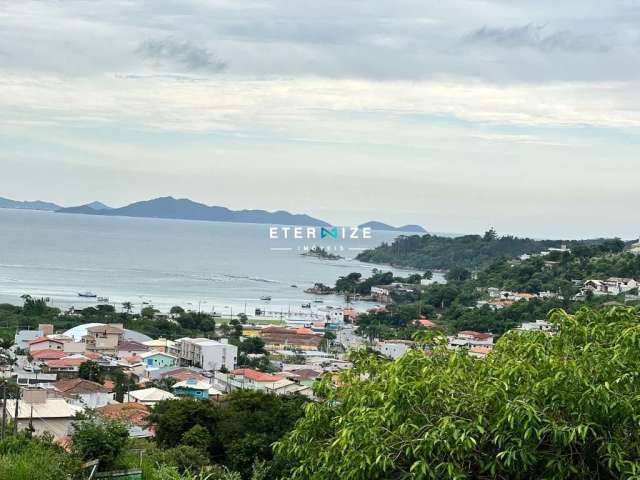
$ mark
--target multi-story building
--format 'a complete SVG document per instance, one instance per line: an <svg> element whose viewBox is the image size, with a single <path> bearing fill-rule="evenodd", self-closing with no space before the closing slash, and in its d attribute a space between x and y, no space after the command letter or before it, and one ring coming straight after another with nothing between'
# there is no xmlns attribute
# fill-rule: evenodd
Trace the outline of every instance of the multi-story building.
<svg viewBox="0 0 640 480"><path fill-rule="evenodd" d="M187 337L176 340L175 344L169 349L169 353L179 359L179 363L184 366L194 366L211 371L219 370L223 367L230 371L234 368L237 361L237 347L232 345L205 338L191 338Z"/></svg>
<svg viewBox="0 0 640 480"><path fill-rule="evenodd" d="M98 325L87 328L87 333L82 340L86 345L86 351L99 353L114 356L118 353L118 346L122 341L124 337L124 330L121 324L106 324L104 325Z"/></svg>

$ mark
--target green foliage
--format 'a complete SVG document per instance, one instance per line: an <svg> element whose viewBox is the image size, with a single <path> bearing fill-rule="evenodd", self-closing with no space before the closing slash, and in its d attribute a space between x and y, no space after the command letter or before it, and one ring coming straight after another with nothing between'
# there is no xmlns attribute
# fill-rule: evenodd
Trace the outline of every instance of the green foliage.
<svg viewBox="0 0 640 480"><path fill-rule="evenodd" d="M79 461L65 452L61 447L53 443L50 437L32 437L20 432L17 436L10 436L0 442L0 479L15 480L59 480L78 474L80 466Z"/></svg>
<svg viewBox="0 0 640 480"><path fill-rule="evenodd" d="M307 405L306 414L287 437L276 445L277 455L294 464L291 479L319 480L344 479L477 479L490 478L527 479L604 479L637 478L640 473L640 433L638 429L640 378L636 373L640 368L640 315L636 309L616 309L599 311L584 308L572 316L558 309L550 315L558 330L555 336L539 332L510 332L499 340L493 353L484 359L476 359L463 352L448 351L444 338L434 338L429 356L420 350L413 350L393 362L361 354L353 370L341 373L339 388L325 378L315 390L324 398L321 402Z"/></svg>
<svg viewBox="0 0 640 480"><path fill-rule="evenodd" d="M92 417L74 423L74 429L71 439L72 450L85 460L100 460L99 469L106 470L113 466L126 445L128 437L128 428L123 424L117 421L93 418Z"/></svg>
<svg viewBox="0 0 640 480"><path fill-rule="evenodd" d="M79 368L79 377L88 380L103 384L105 380L105 372L104 368L94 361L89 360L89 361L82 363Z"/></svg>
<svg viewBox="0 0 640 480"><path fill-rule="evenodd" d="M247 478L252 474L255 460L270 461L269 468L275 472L281 467L271 463L273 457L271 445L290 430L303 413L303 406L307 399L300 397L280 397L256 391L236 391L228 395L222 405L210 402L187 399L180 399L161 402L153 408L150 420L156 427L156 441L160 447L170 449L184 443L200 447L206 443L210 460L223 465Z"/></svg>
<svg viewBox="0 0 640 480"><path fill-rule="evenodd" d="M179 445L172 448L152 450L148 457L147 461L151 461L156 465L160 465L175 468L179 473L191 472L193 473L198 472L206 465L210 462L205 451L190 445Z"/></svg>
<svg viewBox="0 0 640 480"><path fill-rule="evenodd" d="M238 350L240 353L253 354L265 354L265 341L258 337L250 337L241 342L238 346Z"/></svg>
<svg viewBox="0 0 640 480"><path fill-rule="evenodd" d="M483 235L469 235L452 238L429 235L400 236L390 244L385 243L374 249L364 251L357 256L358 260L375 263L396 265L422 269L450 269L457 267L468 269L476 269L486 266L499 258L514 258L526 253L528 254L539 253L552 247L559 247L564 243L570 248L577 246L592 247L600 253L618 251L622 242L618 239L583 242L552 240L537 240L507 236L498 237L495 231L492 229Z"/></svg>
<svg viewBox="0 0 640 480"><path fill-rule="evenodd" d="M126 393L136 388L136 382L129 376L125 374L121 368L117 368L110 372L110 379L114 382L115 400L119 402L123 402Z"/></svg>
<svg viewBox="0 0 640 480"><path fill-rule="evenodd" d="M182 435L182 444L190 446L195 448L203 452L207 452L208 448L212 441L212 437L208 430L204 427L200 425L195 425Z"/></svg>

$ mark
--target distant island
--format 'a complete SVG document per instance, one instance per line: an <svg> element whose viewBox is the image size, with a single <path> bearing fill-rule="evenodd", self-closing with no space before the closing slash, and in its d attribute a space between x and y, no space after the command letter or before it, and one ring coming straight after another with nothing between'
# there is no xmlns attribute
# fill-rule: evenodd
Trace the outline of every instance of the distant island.
<svg viewBox="0 0 640 480"><path fill-rule="evenodd" d="M235 211L221 206L210 206L187 199L178 199L168 196L133 203L119 208L96 208L91 204L58 209L58 213L88 214L93 215L177 219L228 222L311 226L329 226L328 223L304 214L294 214L284 211L269 212L264 210L243 210Z"/></svg>
<svg viewBox="0 0 640 480"><path fill-rule="evenodd" d="M323 227L333 226L329 222L304 214L296 214L281 210L272 212L258 209L232 210L228 208L219 206L211 206L185 198L179 199L169 196L165 196L148 200L135 202L119 208L113 208L99 201L71 207L63 207L52 202L36 201L18 201L0 197L0 208L49 211L59 213L106 216L119 216L145 218L158 218L224 222ZM396 227L377 221L371 221L360 225L361 229L367 227L373 230L415 233L427 233L420 225L407 225Z"/></svg>
<svg viewBox="0 0 640 480"><path fill-rule="evenodd" d="M0 208L15 209L37 210L50 211L56 211L62 208L62 207L54 203L46 202L38 200L34 201L17 201L1 197L0 198Z"/></svg>
<svg viewBox="0 0 640 480"><path fill-rule="evenodd" d="M425 229L421 226L417 225L406 225L398 227L394 227L390 225L380 222L374 221L370 221L363 224L359 225L360 228L371 228L372 230L385 231L405 232L416 233L427 233Z"/></svg>
<svg viewBox="0 0 640 480"><path fill-rule="evenodd" d="M329 252L324 248L318 247L314 247L308 251L301 254L303 256L307 256L314 257L326 260L339 260L344 258L340 256Z"/></svg>

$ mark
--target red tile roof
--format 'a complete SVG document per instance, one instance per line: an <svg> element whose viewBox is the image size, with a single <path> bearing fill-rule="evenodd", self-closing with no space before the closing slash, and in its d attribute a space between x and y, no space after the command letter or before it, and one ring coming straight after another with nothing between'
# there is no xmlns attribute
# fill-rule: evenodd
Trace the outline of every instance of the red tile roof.
<svg viewBox="0 0 640 480"><path fill-rule="evenodd" d="M432 328L436 326L436 324L430 320L426 319L419 319L415 321L420 325L428 328Z"/></svg>
<svg viewBox="0 0 640 480"><path fill-rule="evenodd" d="M60 380L54 383L55 388L59 391L66 394L100 393L107 393L107 389L102 385L98 383L84 379L78 378L72 379Z"/></svg>
<svg viewBox="0 0 640 480"><path fill-rule="evenodd" d="M45 336L41 337L39 337L29 342L28 345L32 345L41 343L46 342L53 342L61 344L65 343L64 342L60 340L56 339L51 339Z"/></svg>
<svg viewBox="0 0 640 480"><path fill-rule="evenodd" d="M65 352L60 350L44 349L43 350L39 350L31 354L32 358L39 360L50 360L59 359L65 356Z"/></svg>
<svg viewBox="0 0 640 480"><path fill-rule="evenodd" d="M191 378L199 380L206 380L206 377L197 372L191 370L186 368L180 368L162 373L161 376L163 378L169 377L174 378L179 381L183 381Z"/></svg>
<svg viewBox="0 0 640 480"><path fill-rule="evenodd" d="M63 358L51 360L47 361L46 363L49 368L67 368L79 366L89 360L85 358L75 358L63 357Z"/></svg>
<svg viewBox="0 0 640 480"><path fill-rule="evenodd" d="M275 382L287 377L283 375L275 375L267 373L260 372L252 369L246 368L239 368L241 369L236 369L230 372L234 375L243 376L248 379L258 382Z"/></svg>
<svg viewBox="0 0 640 480"><path fill-rule="evenodd" d="M475 353L486 355L492 351L492 347L480 346L472 346L469 350L470 352Z"/></svg>
<svg viewBox="0 0 640 480"><path fill-rule="evenodd" d="M463 335L473 337L480 340L492 338L493 334L489 333L472 331L461 331L457 334L459 335Z"/></svg>

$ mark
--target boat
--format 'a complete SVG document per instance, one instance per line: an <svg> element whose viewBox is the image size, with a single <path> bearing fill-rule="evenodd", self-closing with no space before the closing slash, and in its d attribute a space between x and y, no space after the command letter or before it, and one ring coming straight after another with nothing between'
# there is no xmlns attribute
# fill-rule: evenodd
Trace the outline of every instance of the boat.
<svg viewBox="0 0 640 480"><path fill-rule="evenodd" d="M95 293L88 291L84 292L78 292L78 296L83 297L90 298L94 298L98 296Z"/></svg>
<svg viewBox="0 0 640 480"><path fill-rule="evenodd" d="M262 296L261 295L260 300L267 301L271 301L272 297L270 296Z"/></svg>
<svg viewBox="0 0 640 480"><path fill-rule="evenodd" d="M297 288L297 285L293 284L292 283L291 288Z"/></svg>
<svg viewBox="0 0 640 480"><path fill-rule="evenodd" d="M312 302L317 303L323 303L323 300L321 299L316 299Z"/></svg>
<svg viewBox="0 0 640 480"><path fill-rule="evenodd" d="M97 297L97 301L100 302L107 303L109 302L109 298L107 297Z"/></svg>
<svg viewBox="0 0 640 480"><path fill-rule="evenodd" d="M302 304L301 307L304 308L311 308L311 304L309 303L305 303L307 304Z"/></svg>

